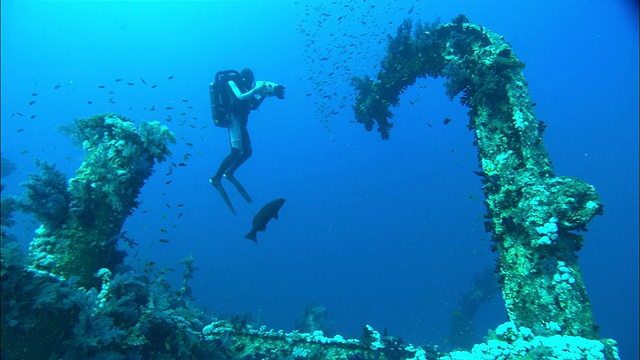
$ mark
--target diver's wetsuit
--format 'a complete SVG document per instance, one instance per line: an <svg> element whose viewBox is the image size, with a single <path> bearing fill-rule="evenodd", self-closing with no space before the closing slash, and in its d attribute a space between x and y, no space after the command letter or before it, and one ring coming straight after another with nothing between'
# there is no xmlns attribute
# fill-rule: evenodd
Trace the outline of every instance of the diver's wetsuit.
<svg viewBox="0 0 640 360"><path fill-rule="evenodd" d="M232 178L235 171L240 166L252 155L252 151L249 134L247 128L248 118L250 111L256 110L264 98L256 99L254 96L247 100L241 100L234 96L231 96L232 100L230 121L228 127L230 147L231 149L230 153L222 162L218 170L212 179L219 181L223 175ZM235 82L242 93L249 91L243 83Z"/></svg>

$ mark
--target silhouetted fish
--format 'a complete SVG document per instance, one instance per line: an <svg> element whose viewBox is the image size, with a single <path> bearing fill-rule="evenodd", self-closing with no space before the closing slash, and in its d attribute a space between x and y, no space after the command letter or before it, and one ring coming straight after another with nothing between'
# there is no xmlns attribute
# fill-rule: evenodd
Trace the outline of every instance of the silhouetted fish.
<svg viewBox="0 0 640 360"><path fill-rule="evenodd" d="M251 231L244 236L244 237L257 243L257 232L266 230L266 226L269 221L273 218L278 219L278 212L285 202L285 198L279 198L268 203L254 216Z"/></svg>

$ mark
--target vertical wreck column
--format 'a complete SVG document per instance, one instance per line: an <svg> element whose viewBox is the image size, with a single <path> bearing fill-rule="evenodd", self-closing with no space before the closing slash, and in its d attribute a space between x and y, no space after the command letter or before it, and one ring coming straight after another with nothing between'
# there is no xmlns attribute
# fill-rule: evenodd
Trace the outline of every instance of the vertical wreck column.
<svg viewBox="0 0 640 360"><path fill-rule="evenodd" d="M504 70L510 76L501 76L505 83L491 90L506 94L505 102L474 101L470 115L477 141L478 156L482 171L487 210L486 230L493 233L494 250L498 252L499 271L502 277L503 294L510 320L514 322L540 331L561 329L563 334L597 338L597 331L575 253L581 248L583 238L571 231L585 230L587 223L603 210L594 187L578 179L555 176L542 142L543 123L537 121L522 72L518 69ZM481 92L486 83L478 80L474 85Z"/></svg>
<svg viewBox="0 0 640 360"><path fill-rule="evenodd" d="M30 246L35 269L49 272L65 278L77 277L80 285L87 287L98 287L102 280L93 276L104 267L116 272L124 257L124 252L117 249L117 241L123 237L120 232L125 220L138 205L136 199L145 181L153 172L154 163L161 163L171 154L168 145L175 142L175 137L168 128L157 122L144 122L137 128L130 119L113 114L103 114L84 119L75 120L73 124L61 127L62 131L74 138L75 142L88 153L73 179L66 184L64 175L51 166L44 164L40 175L34 175L24 185L27 189L22 205L24 209L35 214L36 218L43 222Z"/></svg>
<svg viewBox="0 0 640 360"><path fill-rule="evenodd" d="M597 339L597 330L575 253L581 248L583 238L574 231L586 230L587 223L597 214L602 214L602 207L594 187L576 178L555 176L542 141L544 123L537 121L522 70L525 65L515 57L509 44L500 36L478 25L470 24L463 14L449 23L440 26L416 24L413 34L411 22L407 21L398 29L398 34L389 41L388 51L375 81L368 78L354 78L353 83L358 92L354 109L356 119L370 131L376 122L383 139L387 139L392 128L390 106L398 106L400 94L419 77L446 77L446 92L451 100L461 93L460 102L471 109L469 128L474 131L481 171L475 172L482 177L487 209L485 228L492 233L493 250L498 252L498 268L509 319L518 325L529 327L538 333L553 332Z"/></svg>

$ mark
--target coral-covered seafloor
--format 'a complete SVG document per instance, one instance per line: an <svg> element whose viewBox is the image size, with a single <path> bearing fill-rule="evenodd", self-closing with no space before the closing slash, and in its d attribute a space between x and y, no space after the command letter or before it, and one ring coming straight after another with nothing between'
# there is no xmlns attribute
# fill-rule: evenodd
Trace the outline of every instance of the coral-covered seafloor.
<svg viewBox="0 0 640 360"><path fill-rule="evenodd" d="M354 107L356 118L370 131L376 123L383 139L389 138L392 126L390 106L398 106L399 94L419 77L447 77L446 93L452 99L462 92L461 102L470 108L469 130L474 130L487 210L486 230L492 233L493 248L499 255L497 271L509 319L469 351L455 351L445 355L432 346L414 346L364 325L361 339L346 339L339 335L328 337L321 329L323 308L311 305L301 318L302 330L289 332L253 328L241 317L225 320L214 318L193 305L188 281L194 272L193 257L184 259L183 287L173 290L163 277L137 273L123 264L125 253L116 247L120 240L133 247L136 243L121 233L122 224L138 204L136 199L155 164L166 160L175 137L167 128L156 122L136 124L120 115L105 114L79 120L63 128L88 154L70 181L51 164L38 162L40 173L29 176L22 198L2 198L2 233L1 354L3 359L436 359L618 359L616 341L599 338L576 257L584 238L578 234L594 216L603 213L595 188L577 179L554 175L542 141L543 123L536 121L520 62L503 38L461 16L442 26L404 23L390 42L377 79L357 78L352 81L358 93ZM13 211L31 213L41 224L25 256L11 234ZM472 318L478 305L492 290L493 276L484 276L478 279L474 293L485 291L485 296L469 296L459 305L464 316ZM3 159L3 177L16 167Z"/></svg>

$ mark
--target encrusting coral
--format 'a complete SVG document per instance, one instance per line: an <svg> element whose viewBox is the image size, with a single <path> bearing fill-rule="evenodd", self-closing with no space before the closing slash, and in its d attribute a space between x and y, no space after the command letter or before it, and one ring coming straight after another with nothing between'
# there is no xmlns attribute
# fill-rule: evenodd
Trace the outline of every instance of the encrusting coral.
<svg viewBox="0 0 640 360"><path fill-rule="evenodd" d="M67 186L64 176L46 163L41 164L41 175L32 175L30 181L23 185L27 188L23 208L34 213L43 223L29 247L35 259L34 268L47 270L62 277L77 276L82 286L98 286L100 281L93 276L102 268L113 269L122 263L124 255L116 246L123 223L137 205L136 199L146 179L152 174L154 163L164 161L171 153L167 144L175 142L175 138L168 128L156 122L142 123L138 129L130 119L113 114L103 114L84 119L75 120L71 125L62 126L60 130L71 136L87 153L82 164Z"/></svg>
<svg viewBox="0 0 640 360"><path fill-rule="evenodd" d="M40 174L29 174L29 181L22 184L26 189L22 199L18 203L20 210L32 213L37 220L43 223L45 227L54 229L59 227L67 221L69 217L69 205L71 196L67 188L68 184L65 175L61 172L55 169L55 165L36 160L36 165L40 170Z"/></svg>
<svg viewBox="0 0 640 360"><path fill-rule="evenodd" d="M389 53L383 61L376 81L367 77L354 79L352 83L358 91L353 107L356 119L370 131L376 122L382 139L388 139L392 127L390 105L398 106L399 95L419 77L445 77L446 94L452 99L460 94L461 103L470 108L468 128L474 132L481 171L475 172L482 177L487 209L485 229L492 233L493 249L499 253L498 269L509 319L518 326L525 326L543 334L547 323L559 324L559 334L597 339L598 333L582 278L576 255L582 244L583 237L574 231L586 229L587 223L595 216L603 213L603 207L593 186L578 179L555 175L542 141L544 123L537 121L522 70L525 66L516 56L504 38L479 25L471 24L463 14L450 23L435 27L419 25L413 35L411 23L407 21L399 28L397 36L390 40Z"/></svg>

